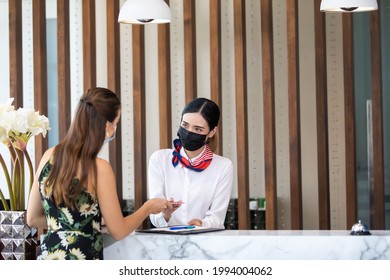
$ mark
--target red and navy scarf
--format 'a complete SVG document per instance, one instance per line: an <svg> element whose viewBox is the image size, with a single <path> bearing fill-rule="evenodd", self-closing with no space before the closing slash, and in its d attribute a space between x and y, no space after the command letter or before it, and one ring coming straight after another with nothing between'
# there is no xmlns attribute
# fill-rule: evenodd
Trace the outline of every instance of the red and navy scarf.
<svg viewBox="0 0 390 280"><path fill-rule="evenodd" d="M181 156L180 152L182 145L181 146L181 141L179 139L175 139L173 143L174 145L174 149L172 153L173 157L172 158L172 163L175 168L179 162L180 162L182 166L198 172L200 172L204 170L209 166L211 162L213 157L213 153L207 144L205 149L201 156L192 163L186 158Z"/></svg>

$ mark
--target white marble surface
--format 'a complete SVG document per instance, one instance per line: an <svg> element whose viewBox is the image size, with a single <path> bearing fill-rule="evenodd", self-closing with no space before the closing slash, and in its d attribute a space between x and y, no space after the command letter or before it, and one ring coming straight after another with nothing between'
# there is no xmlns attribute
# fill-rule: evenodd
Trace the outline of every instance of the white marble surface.
<svg viewBox="0 0 390 280"><path fill-rule="evenodd" d="M216 260L259 260L263 259L274 260L336 260L340 259L349 260L356 260L381 259L390 260L390 231L372 231L370 236L351 236L349 231L312 231L306 230L296 231L235 230L224 230L226 231L179 236L175 235L142 233L134 233L120 241L115 241L109 234L104 234L104 259L166 260L178 259L189 260L203 260L207 259Z"/></svg>

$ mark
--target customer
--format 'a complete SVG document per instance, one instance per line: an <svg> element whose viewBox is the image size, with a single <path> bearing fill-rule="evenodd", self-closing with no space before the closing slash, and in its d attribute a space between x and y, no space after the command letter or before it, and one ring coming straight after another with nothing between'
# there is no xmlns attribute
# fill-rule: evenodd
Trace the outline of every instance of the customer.
<svg viewBox="0 0 390 280"><path fill-rule="evenodd" d="M101 222L103 217L108 230L112 237L118 240L125 237L136 229L149 215L158 213L172 205L164 199L153 199L144 203L142 207L129 216L123 217L117 195L114 173L109 163L105 160L97 157L104 143L108 142L114 138L121 111L120 102L117 96L110 90L103 88L94 88L87 91L80 99L73 122L65 138L61 143L45 152L39 165L30 195L27 212L27 223L31 226L39 228L48 228L43 238L38 259L103 259L103 243L101 229Z"/></svg>
<svg viewBox="0 0 390 280"><path fill-rule="evenodd" d="M204 98L197 98L186 105L183 111L180 126L177 133L178 138L173 141L174 149L164 149L154 152L150 158L148 170L148 187L150 197L168 199L172 202L173 208L166 209L160 213L152 213L150 217L151 223L156 227L164 227L170 225L190 225L206 227L224 228L224 221L231 194L233 182L233 166L231 160L213 153L216 147L216 139L217 127L220 115L219 107L211 100Z"/></svg>

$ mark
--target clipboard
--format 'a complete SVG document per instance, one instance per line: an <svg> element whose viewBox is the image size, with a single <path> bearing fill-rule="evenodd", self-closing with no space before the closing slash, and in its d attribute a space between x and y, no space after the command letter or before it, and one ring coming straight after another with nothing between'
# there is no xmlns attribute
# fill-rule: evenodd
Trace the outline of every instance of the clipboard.
<svg viewBox="0 0 390 280"><path fill-rule="evenodd" d="M136 230L137 233L149 233L162 234L183 235L195 234L213 232L226 230L223 228L218 228L202 227L198 227L187 229L182 229L172 230L171 228L176 226L170 226L172 227L154 228L140 230Z"/></svg>

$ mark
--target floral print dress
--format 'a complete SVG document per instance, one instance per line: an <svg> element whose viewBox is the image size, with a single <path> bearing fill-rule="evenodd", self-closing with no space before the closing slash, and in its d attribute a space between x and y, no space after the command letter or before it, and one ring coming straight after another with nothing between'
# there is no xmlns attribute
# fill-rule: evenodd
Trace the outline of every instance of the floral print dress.
<svg viewBox="0 0 390 280"><path fill-rule="evenodd" d="M52 164L49 160L43 168L38 180L42 204L44 209L47 222L48 229L42 240L39 254L37 260L51 259L66 260L85 260L103 259L103 242L101 230L101 212L96 198L90 193L85 191L80 194L77 203L79 209L75 211L63 205L56 207L51 197L52 187L49 186L45 187L44 183L50 172Z"/></svg>

